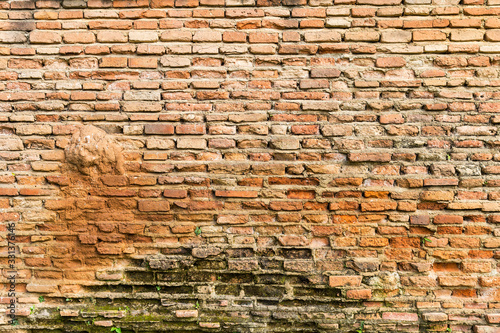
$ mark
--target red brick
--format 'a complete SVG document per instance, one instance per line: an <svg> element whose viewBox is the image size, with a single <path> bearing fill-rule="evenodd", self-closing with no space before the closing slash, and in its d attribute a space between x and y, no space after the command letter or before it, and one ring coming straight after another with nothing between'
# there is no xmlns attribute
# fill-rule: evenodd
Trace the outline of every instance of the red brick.
<svg viewBox="0 0 500 333"><path fill-rule="evenodd" d="M226 191L220 190L216 190L215 192L215 196L220 197L227 197L246 198L255 198L259 195L257 191L242 191L230 190Z"/></svg>
<svg viewBox="0 0 500 333"><path fill-rule="evenodd" d="M183 124L181 125L177 125L175 130L177 135L178 134L185 135L193 134L197 134L201 135L206 133L206 126L203 124Z"/></svg>
<svg viewBox="0 0 500 333"><path fill-rule="evenodd" d="M99 67L106 68L122 68L127 67L127 58L121 57L104 57L106 58L102 58L99 64Z"/></svg>
<svg viewBox="0 0 500 333"><path fill-rule="evenodd" d="M360 290L348 290L346 293L346 297L352 299L369 299L372 297L372 293L371 289L362 289Z"/></svg>
<svg viewBox="0 0 500 333"><path fill-rule="evenodd" d="M462 216L448 215L438 215L434 217L433 222L435 224L462 224L463 222L463 218Z"/></svg>
<svg viewBox="0 0 500 333"><path fill-rule="evenodd" d="M416 42L423 41L442 41L446 40L446 34L443 32L436 30L416 30L414 31L413 32L413 41L418 41Z"/></svg>
<svg viewBox="0 0 500 333"><path fill-rule="evenodd" d="M382 315L382 319L386 320L395 321L418 321L419 317L418 318L418 314L414 313L394 312L384 312Z"/></svg>
<svg viewBox="0 0 500 333"><path fill-rule="evenodd" d="M169 211L170 207L169 202L162 200L140 200L139 203L139 210L143 212L160 212Z"/></svg>
<svg viewBox="0 0 500 333"><path fill-rule="evenodd" d="M174 126L169 124L146 124L144 128L144 133L146 134L150 134L167 135L174 134Z"/></svg>
<svg viewBox="0 0 500 333"><path fill-rule="evenodd" d="M385 68L390 67L404 67L406 64L406 62L403 58L399 57L388 57L384 58L378 58L376 61L376 66L379 67Z"/></svg>
<svg viewBox="0 0 500 333"><path fill-rule="evenodd" d="M142 58L132 58L128 59L128 66L131 68L157 68L157 58L144 58L140 57Z"/></svg>
<svg viewBox="0 0 500 333"><path fill-rule="evenodd" d="M64 43L71 44L87 44L94 43L96 40L94 33L90 32L66 32L68 33L64 33L63 38Z"/></svg>

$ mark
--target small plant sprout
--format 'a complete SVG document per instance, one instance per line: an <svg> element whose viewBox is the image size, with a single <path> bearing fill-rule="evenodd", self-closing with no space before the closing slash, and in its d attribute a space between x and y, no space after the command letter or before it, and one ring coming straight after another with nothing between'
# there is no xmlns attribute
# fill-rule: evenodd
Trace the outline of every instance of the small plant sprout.
<svg viewBox="0 0 500 333"><path fill-rule="evenodd" d="M452 329L448 327L446 330L446 332L452 332Z"/></svg>
<svg viewBox="0 0 500 333"><path fill-rule="evenodd" d="M199 236L202 232L200 227L196 227L195 231L194 231L197 236Z"/></svg>
<svg viewBox="0 0 500 333"><path fill-rule="evenodd" d="M201 308L200 307L199 301L196 301L196 303L194 307L197 309Z"/></svg>
<svg viewBox="0 0 500 333"><path fill-rule="evenodd" d="M38 299L40 303L44 302L45 300L44 296L40 296Z"/></svg>
<svg viewBox="0 0 500 333"><path fill-rule="evenodd" d="M424 237L423 239L422 237L421 243L422 241L422 245L426 245L426 242L431 242L433 241L428 238Z"/></svg>
<svg viewBox="0 0 500 333"><path fill-rule="evenodd" d="M30 308L30 315L34 313L35 311L35 307L33 304Z"/></svg>
<svg viewBox="0 0 500 333"><path fill-rule="evenodd" d="M160 286L156 286L156 290L159 291L161 290L161 287Z"/></svg>
<svg viewBox="0 0 500 333"><path fill-rule="evenodd" d="M360 327L355 331L358 333L364 333L364 321L361 321L360 323Z"/></svg>
<svg viewBox="0 0 500 333"><path fill-rule="evenodd" d="M117 327L112 327L111 330L111 332L121 333L121 328Z"/></svg>

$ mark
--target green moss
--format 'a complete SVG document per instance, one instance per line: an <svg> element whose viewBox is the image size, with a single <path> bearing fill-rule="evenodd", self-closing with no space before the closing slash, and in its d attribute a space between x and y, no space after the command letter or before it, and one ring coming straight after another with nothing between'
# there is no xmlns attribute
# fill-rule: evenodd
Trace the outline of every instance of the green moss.
<svg viewBox="0 0 500 333"><path fill-rule="evenodd" d="M157 315L150 314L148 315L128 315L123 318L118 319L122 322L132 322L139 321L137 322L144 321L162 321L163 318L162 317Z"/></svg>

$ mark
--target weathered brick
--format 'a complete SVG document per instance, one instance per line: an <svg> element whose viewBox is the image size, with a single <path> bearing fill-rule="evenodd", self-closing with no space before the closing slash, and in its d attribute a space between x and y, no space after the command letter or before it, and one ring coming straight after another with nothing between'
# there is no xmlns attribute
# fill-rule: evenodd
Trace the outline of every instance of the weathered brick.
<svg viewBox="0 0 500 333"><path fill-rule="evenodd" d="M339 77L341 73L338 69L332 68L315 68L311 70L311 72L310 76L313 78L334 78Z"/></svg>
<svg viewBox="0 0 500 333"><path fill-rule="evenodd" d="M406 65L406 61L403 58L399 57L389 57L385 58L378 58L376 61L376 66L379 67L385 68L386 67L403 67Z"/></svg>
<svg viewBox="0 0 500 333"><path fill-rule="evenodd" d="M105 31L98 31L96 38L98 42L107 43L126 43L128 40L128 36L126 32L110 30L110 31L103 30Z"/></svg>
<svg viewBox="0 0 500 333"><path fill-rule="evenodd" d="M346 41L357 42L375 42L379 41L380 37L380 33L377 31L366 30L368 31L364 31L354 32L349 31L345 33L344 37Z"/></svg>
<svg viewBox="0 0 500 333"><path fill-rule="evenodd" d="M459 42L468 41L476 41L483 40L484 32L480 30L470 29L466 29L462 30L452 31L450 36L450 40L453 41L461 41Z"/></svg>
<svg viewBox="0 0 500 333"><path fill-rule="evenodd" d="M204 149L207 147L207 143L206 139L186 138L180 138L178 139L177 140L177 148L182 149Z"/></svg>
<svg viewBox="0 0 500 333"><path fill-rule="evenodd" d="M56 32L44 31L40 31L36 30L38 31L32 31L29 35L29 39L30 43L37 44L58 44L62 42L62 38L60 34Z"/></svg>
<svg viewBox="0 0 500 333"><path fill-rule="evenodd" d="M11 44L20 43L24 43L28 40L27 39L24 33L20 32L12 31L0 31L0 43Z"/></svg>
<svg viewBox="0 0 500 333"><path fill-rule="evenodd" d="M381 37L380 41L383 43L407 43L411 42L412 38L412 34L410 31L398 30L393 30L389 31L382 31L381 33Z"/></svg>
<svg viewBox="0 0 500 333"><path fill-rule="evenodd" d="M64 33L63 38L64 43L71 44L87 44L94 43L96 40L96 36L91 32L66 32L68 33Z"/></svg>
<svg viewBox="0 0 500 333"><path fill-rule="evenodd" d="M449 316L445 313L435 312L431 312L429 313L424 313L423 315L423 319L427 321L434 322L447 321L448 317Z"/></svg>
<svg viewBox="0 0 500 333"><path fill-rule="evenodd" d="M413 41L442 41L446 40L447 37L445 33L440 31L434 30L415 30L412 37Z"/></svg>
<svg viewBox="0 0 500 333"><path fill-rule="evenodd" d="M138 202L138 204L139 210L145 212L160 212L169 211L170 207L169 202L160 200L142 200Z"/></svg>
<svg viewBox="0 0 500 333"><path fill-rule="evenodd" d="M449 201L453 200L454 196L454 193L450 191L425 191L421 193L420 198L425 201Z"/></svg>
<svg viewBox="0 0 500 333"><path fill-rule="evenodd" d="M392 320L399 321L418 321L418 314L414 313L394 312L384 312L382 315L382 319L387 320L394 321Z"/></svg>
<svg viewBox="0 0 500 333"><path fill-rule="evenodd" d="M341 40L341 36L339 32L331 31L319 31L315 32L308 32L304 33L304 40L307 42L340 42Z"/></svg>
<svg viewBox="0 0 500 333"><path fill-rule="evenodd" d="M217 31L198 31L194 33L193 37L193 41L196 42L217 42L222 41L222 36L221 32Z"/></svg>

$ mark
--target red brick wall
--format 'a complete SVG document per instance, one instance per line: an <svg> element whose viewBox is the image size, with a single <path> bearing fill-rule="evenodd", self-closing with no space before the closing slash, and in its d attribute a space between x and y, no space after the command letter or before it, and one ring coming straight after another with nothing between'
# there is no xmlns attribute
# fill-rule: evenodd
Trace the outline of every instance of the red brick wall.
<svg viewBox="0 0 500 333"><path fill-rule="evenodd" d="M0 321L4 328L32 332L111 332L177 332L198 331L249 332L500 332L500 250L500 179L499 128L500 0L44 0L0 1L0 205L2 253L1 311L9 312L10 271L16 271L15 323L2 314Z"/></svg>

